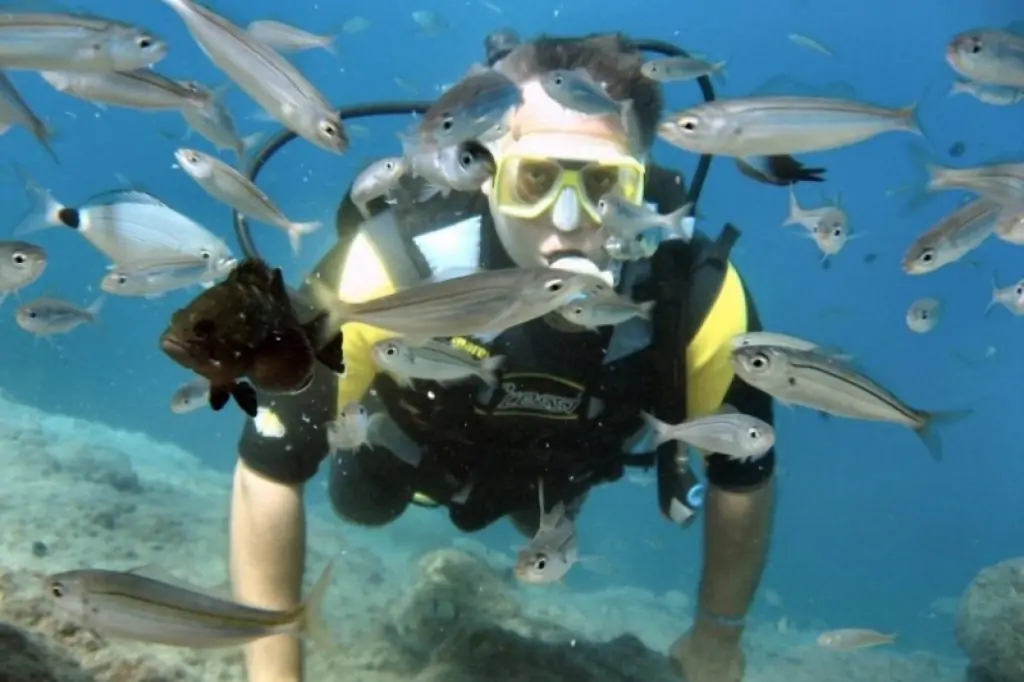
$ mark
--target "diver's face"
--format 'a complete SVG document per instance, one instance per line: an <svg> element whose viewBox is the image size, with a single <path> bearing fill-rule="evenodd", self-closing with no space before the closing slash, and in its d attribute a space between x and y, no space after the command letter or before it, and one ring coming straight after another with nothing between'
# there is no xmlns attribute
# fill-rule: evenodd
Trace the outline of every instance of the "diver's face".
<svg viewBox="0 0 1024 682"><path fill-rule="evenodd" d="M604 117L596 117L566 109L546 95L539 83L531 82L523 86L523 103L510 118L508 135L488 145L498 164L503 157L521 155L540 156L564 162L569 169L594 158L624 158L629 156L628 140L620 122ZM578 187L567 185L558 189L550 206L538 215L531 217L514 216L503 210L493 180L489 179L484 186L497 234L514 263L520 267L547 265L561 255L583 256L603 270L610 260L603 248L604 239L598 219L584 208ZM522 166L510 181L528 196L532 183L546 184L550 179L542 176L543 172ZM602 178L598 175L587 179L589 194L598 193ZM608 192L616 188L613 177L608 183Z"/></svg>

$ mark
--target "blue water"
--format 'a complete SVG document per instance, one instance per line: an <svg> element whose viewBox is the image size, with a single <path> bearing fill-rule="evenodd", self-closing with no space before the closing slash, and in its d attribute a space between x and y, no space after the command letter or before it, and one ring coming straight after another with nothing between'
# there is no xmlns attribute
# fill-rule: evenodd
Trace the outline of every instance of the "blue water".
<svg viewBox="0 0 1024 682"><path fill-rule="evenodd" d="M947 651L953 644L948 620L924 618L934 598L958 595L979 568L1021 552L1024 524L1021 406L1024 399L1021 321L1000 308L983 317L995 271L1003 285L1022 276L1020 248L992 240L962 262L915 279L901 273L899 261L914 237L960 203L962 194L941 194L913 214L886 191L921 179L904 135L887 135L851 148L800 158L829 168L826 193L841 193L857 236L826 271L812 243L780 227L789 206L785 190L750 183L725 160L716 161L701 199L702 228L714 233L727 220L744 230L735 260L752 288L767 327L842 346L876 377L914 405L937 410L971 408L974 416L942 431L946 460L936 464L912 433L899 427L822 419L810 411L778 409L781 490L767 584L785 595L787 614L799 624L820 618L837 627L858 624L902 633L901 646ZM988 107L967 96L946 97L954 75L942 57L952 34L975 26L1003 26L1023 15L1016 0L976 0L970 3L766 1L599 3L579 0L502 3L502 15L476 2L294 3L219 1L214 7L237 22L272 17L323 32L358 14L373 22L369 31L338 38L339 58L316 50L294 57L309 77L336 103L430 98L482 57L483 36L500 26L514 26L525 38L542 31L570 35L617 28L637 37L665 39L730 62L722 96L742 96L780 73L813 85L845 80L863 99L890 107L918 102L929 148L940 160L956 140L966 144L965 156L949 163L965 166L1021 152L1024 107ZM35 341L13 323L14 300L1 310L3 388L21 401L181 443L217 469L230 470L241 418L236 410L175 416L168 411L169 393L190 376L160 353L155 342L170 314L190 297L179 292L157 300L109 298L97 327L79 329L53 344ZM11 78L31 105L59 131L56 166L23 129L0 138L4 159L17 162L65 203L78 202L128 179L230 239L229 213L171 163L187 127L176 114L98 108L55 92L34 74L14 73ZM656 590L693 588L699 566L699 528L681 533L658 516L653 490L624 483L591 496L580 530L585 538L649 536L661 549L633 542L631 554L612 556L622 578ZM329 155L304 142L291 144L265 167L260 183L295 219L332 221L336 203L357 169L368 160L398 152L394 134L406 120L370 120L346 157ZM87 10L153 28L173 45L159 71L217 86L226 81L194 45L177 16L159 1L85 0ZM71 231L52 230L34 237L50 252L49 271L21 297L56 295L84 305L94 300L106 262ZM304 241L302 257L292 258L284 234L258 224L253 227L259 247L295 281L330 242L330 228ZM945 305L944 320L932 334L915 336L903 323L907 305L924 295L938 297ZM275 127L253 117L258 107L233 89L228 100L244 134ZM27 203L13 175L0 182L3 219L13 225ZM415 9L437 9L450 25L439 37L420 37L409 15ZM659 162L691 172L696 158L660 143L654 153ZM836 51L834 60L794 45L785 37L792 31L814 36ZM666 89L670 109L696 103L697 87L682 84ZM502 524L480 535L502 549L516 540L510 529ZM608 579L573 573L568 584L583 590ZM800 187L801 204L819 204L817 189ZM420 88L416 98L393 81L397 77ZM971 367L953 357L953 351L978 361ZM195 136L186 144L211 149Z"/></svg>

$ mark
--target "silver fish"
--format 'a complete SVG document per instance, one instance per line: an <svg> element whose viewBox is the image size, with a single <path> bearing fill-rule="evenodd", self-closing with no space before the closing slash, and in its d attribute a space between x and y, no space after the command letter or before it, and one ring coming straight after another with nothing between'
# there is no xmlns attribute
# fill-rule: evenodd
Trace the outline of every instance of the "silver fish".
<svg viewBox="0 0 1024 682"><path fill-rule="evenodd" d="M175 151L175 156L182 169L212 196L251 218L278 227L286 232L293 252L298 254L302 237L312 233L322 226L321 221L301 222L291 221L266 194L244 175L220 159L193 149L182 148Z"/></svg>
<svg viewBox="0 0 1024 682"><path fill-rule="evenodd" d="M782 226L801 225L811 232L820 228L830 230L837 228L847 229L849 222L849 218L838 202L834 205L825 206L811 209L801 207L792 186L790 186L790 212Z"/></svg>
<svg viewBox="0 0 1024 682"><path fill-rule="evenodd" d="M40 247L23 241L0 241L0 305L9 294L16 292L38 280L42 275L46 268L48 260L46 252Z"/></svg>
<svg viewBox="0 0 1024 682"><path fill-rule="evenodd" d="M634 317L650 321L654 305L654 301L638 303L623 297L605 299L587 299L562 306L558 311L563 318L574 324L595 331L600 327L618 325Z"/></svg>
<svg viewBox="0 0 1024 682"><path fill-rule="evenodd" d="M116 637L165 645L201 649L236 646L278 634L308 635L321 645L330 646L330 637L320 618L321 606L333 574L333 564L329 564L313 587L306 601L295 609L279 611L261 609L218 598L182 586L145 577L137 573L90 569L71 571L50 576L45 581L45 588L56 607L85 627Z"/></svg>
<svg viewBox="0 0 1024 682"><path fill-rule="evenodd" d="M487 150L471 142L447 147L420 146L418 142L407 136L400 135L403 147L403 155L409 161L410 175L414 178L421 177L446 198L452 191L469 192L479 191L485 180L494 174L495 168L493 160ZM430 195L428 191L419 198L424 201Z"/></svg>
<svg viewBox="0 0 1024 682"><path fill-rule="evenodd" d="M303 138L325 150L340 153L348 149L348 139L337 112L327 100L287 59L224 18L190 0L163 0L179 15L202 50L216 66L274 118Z"/></svg>
<svg viewBox="0 0 1024 682"><path fill-rule="evenodd" d="M956 189L971 191L1010 210L1024 210L1024 163L1003 163L983 165L971 168L957 169L942 167L934 165L928 167L930 178L927 188L932 191Z"/></svg>
<svg viewBox="0 0 1024 682"><path fill-rule="evenodd" d="M519 552L514 572L518 579L531 584L544 584L562 579L574 564L580 561L579 547L575 525L567 515L564 503L560 502L554 506L550 512L546 510L544 499L543 480L538 483L540 518L538 529L533 539Z"/></svg>
<svg viewBox="0 0 1024 682"><path fill-rule="evenodd" d="M1011 106L1024 101L1024 86L1018 87L986 85L970 81L962 81L956 80L953 84L950 91L950 95L961 94L968 94L983 103L995 106Z"/></svg>
<svg viewBox="0 0 1024 682"><path fill-rule="evenodd" d="M443 384L463 380L474 376L478 377L490 386L497 386L497 373L505 360L504 356L493 356L479 359L470 353L445 342L429 340L421 345L413 345L400 338L382 340L373 346L372 355L377 365L396 376L401 385L412 386L412 379L436 381Z"/></svg>
<svg viewBox="0 0 1024 682"><path fill-rule="evenodd" d="M907 274L916 275L927 274L958 260L979 246L993 233L1000 210L999 204L983 199L976 199L946 216L913 243L903 258L902 268Z"/></svg>
<svg viewBox="0 0 1024 682"><path fill-rule="evenodd" d="M941 313L941 302L933 298L925 298L916 301L909 306L906 315L906 323L908 328L912 331L919 334L927 333L933 330L939 322Z"/></svg>
<svg viewBox="0 0 1024 682"><path fill-rule="evenodd" d="M9 79L6 74L0 71L0 126L5 130L12 125L20 125L28 129L54 160L59 162L50 142L52 138L52 133L44 122L38 117L21 96Z"/></svg>
<svg viewBox="0 0 1024 682"><path fill-rule="evenodd" d="M1006 287L999 287L995 275L992 276L992 296L990 301L984 312L986 315L997 305L1001 305L1016 316L1020 316L1024 315L1024 278Z"/></svg>
<svg viewBox="0 0 1024 682"><path fill-rule="evenodd" d="M975 29L957 34L947 46L946 57L948 62L959 73L974 81L994 85L1024 87L1024 36L1006 30L996 29Z"/></svg>
<svg viewBox="0 0 1024 682"><path fill-rule="evenodd" d="M922 135L915 118L915 106L898 109L888 109L840 99L809 97L750 97L712 102L671 114L658 127L659 136L668 143L690 152L740 157L783 155L834 149L863 141L883 133L901 131Z"/></svg>
<svg viewBox="0 0 1024 682"><path fill-rule="evenodd" d="M212 262L189 262L174 264L160 264L139 269L122 269L115 266L101 279L100 286L101 290L114 295L153 298L159 297L169 292L194 286L210 287L215 281L224 277L238 264L235 258L227 258Z"/></svg>
<svg viewBox="0 0 1024 682"><path fill-rule="evenodd" d="M424 143L439 147L445 147L480 138L500 124L510 110L522 103L522 95L518 86L503 73L477 65L462 79L438 98L425 113L419 125L419 133Z"/></svg>
<svg viewBox="0 0 1024 682"><path fill-rule="evenodd" d="M80 15L52 13L1 13L0 18L0 69L14 69L40 71L80 71L95 72L130 71L151 66L164 58L169 50L166 42L148 30L111 20Z"/></svg>
<svg viewBox="0 0 1024 682"><path fill-rule="evenodd" d="M635 261L650 258L657 249L658 245L654 240L649 240L642 236L638 238L626 239L614 235L607 238L602 246L612 260L625 261Z"/></svg>
<svg viewBox="0 0 1024 682"><path fill-rule="evenodd" d="M996 223L995 232L999 239L1015 245L1024 245L1024 210L1018 211L1009 211L1003 210L999 218Z"/></svg>
<svg viewBox="0 0 1024 682"><path fill-rule="evenodd" d="M603 227L612 235L628 239L647 229L660 228L667 230L671 235L689 241L693 238L694 221L687 220L693 205L687 204L668 214L660 214L655 210L643 204L638 205L630 202L613 191L602 196L596 204L597 211L601 218Z"/></svg>
<svg viewBox="0 0 1024 682"><path fill-rule="evenodd" d="M617 116L623 114L624 104L612 99L601 85L595 82L594 78L584 69L574 69L572 70L556 70L548 72L541 76L540 83L546 94L565 108L592 115L612 115Z"/></svg>
<svg viewBox="0 0 1024 682"><path fill-rule="evenodd" d="M409 163L404 157L388 157L375 162L359 173L353 183L349 196L365 219L370 217L367 205L370 201L388 195L398 184L400 180L409 170Z"/></svg>
<svg viewBox="0 0 1024 682"><path fill-rule="evenodd" d="M192 412L206 406L209 400L210 384L209 380L203 377L199 377L184 384L175 391L171 398L170 407L173 414L184 414Z"/></svg>
<svg viewBox="0 0 1024 682"><path fill-rule="evenodd" d="M149 111L174 110L188 106L201 107L207 104L208 97L184 84L147 69L128 72L84 73L62 71L46 71L39 73L50 85L60 92L101 105L111 105Z"/></svg>
<svg viewBox="0 0 1024 682"><path fill-rule="evenodd" d="M497 333L552 312L579 295L607 294L609 287L603 280L595 276L544 267L526 269L514 268L480 272L441 281L429 282L363 303L348 303L337 300L335 292L317 280L311 284L318 303L334 317L326 327L337 329L342 322L358 322L403 335L415 343L437 338Z"/></svg>
<svg viewBox="0 0 1024 682"><path fill-rule="evenodd" d="M328 445L332 451L339 451L356 450L366 445L372 448L374 432L384 416L380 413L370 415L364 406L356 402L351 402L343 406L335 420L327 424L326 429Z"/></svg>
<svg viewBox="0 0 1024 682"><path fill-rule="evenodd" d="M69 332L83 324L91 324L95 322L105 299L101 296L85 309L63 300L52 298L41 298L19 306L16 312L16 323L24 330L38 336L47 336Z"/></svg>
<svg viewBox="0 0 1024 682"><path fill-rule="evenodd" d="M337 54L334 45L334 36L328 35L316 35L298 28L281 22L270 20L251 21L246 30L250 35L279 52L299 51L317 48L323 49L331 54Z"/></svg>
<svg viewBox="0 0 1024 682"><path fill-rule="evenodd" d="M850 360L852 356L842 355L840 350L830 346L822 346L810 341L789 335L776 332L757 331L748 332L734 336L731 340L731 348L734 349L757 346L773 346L802 351L814 351L836 356L840 359Z"/></svg>
<svg viewBox="0 0 1024 682"><path fill-rule="evenodd" d="M646 413L642 414L644 421L654 434L656 446L673 439L710 453L722 454L734 459L745 461L760 459L775 445L775 432L771 425L755 417L726 410L721 413L693 419L674 425L667 424Z"/></svg>
<svg viewBox="0 0 1024 682"><path fill-rule="evenodd" d="M941 459L942 447L934 429L939 424L968 416L970 411L948 412L928 412L911 407L883 387L838 358L812 350L805 351L771 346L752 346L733 350L731 358L734 370L743 381L767 393L782 403L800 405L838 416L892 423L912 428L923 441L934 458Z"/></svg>
<svg viewBox="0 0 1024 682"><path fill-rule="evenodd" d="M114 263L124 269L137 269L160 264L194 262L215 263L231 257L231 251L227 244L197 223L170 208L156 197L145 192L117 190L97 195L78 208L72 208L59 203L48 190L39 186L28 177L24 177L27 195L34 205L15 229L15 234L23 235L54 227L71 227Z"/></svg>
<svg viewBox="0 0 1024 682"><path fill-rule="evenodd" d="M233 116L221 100L225 87L212 90L195 81L188 81L182 83L197 93L206 102L201 106L183 107L180 112L190 128L212 143L218 149L232 149L240 162L245 158L247 150L256 144L263 136L259 133L243 138L239 135Z"/></svg>
<svg viewBox="0 0 1024 682"><path fill-rule="evenodd" d="M641 72L645 77L662 83L688 81L702 76L723 75L726 61L712 62L692 57L675 56L656 59L645 62L641 68Z"/></svg>
<svg viewBox="0 0 1024 682"><path fill-rule="evenodd" d="M447 22L443 19L439 13L432 11L421 10L412 12L412 20L422 28L421 35L426 36L435 36L448 27Z"/></svg>
<svg viewBox="0 0 1024 682"><path fill-rule="evenodd" d="M343 23L341 29L343 33L350 35L358 34L370 28L373 22L365 18L357 16L347 20Z"/></svg>

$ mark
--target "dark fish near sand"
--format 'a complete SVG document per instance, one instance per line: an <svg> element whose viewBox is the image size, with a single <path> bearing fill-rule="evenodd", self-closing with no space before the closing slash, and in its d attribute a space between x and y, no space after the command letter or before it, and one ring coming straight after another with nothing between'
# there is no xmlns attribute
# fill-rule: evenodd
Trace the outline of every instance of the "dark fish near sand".
<svg viewBox="0 0 1024 682"><path fill-rule="evenodd" d="M169 326L160 339L161 348L175 362L210 380L210 405L215 411L222 409L231 397L250 416L255 417L258 406L254 386L271 393L289 393L303 391L311 382L317 360L339 374L344 372L341 350L341 333L331 334L324 329L325 313L305 324L300 323L285 287L280 269L272 269L262 260L249 259L238 265L225 280L202 293L187 306L174 313ZM331 339L321 347L318 340L326 337Z"/></svg>

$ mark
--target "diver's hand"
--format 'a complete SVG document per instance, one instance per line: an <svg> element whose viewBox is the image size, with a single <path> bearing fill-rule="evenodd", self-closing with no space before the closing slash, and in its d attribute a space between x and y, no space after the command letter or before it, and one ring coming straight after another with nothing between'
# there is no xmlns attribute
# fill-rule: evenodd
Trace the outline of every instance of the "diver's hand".
<svg viewBox="0 0 1024 682"><path fill-rule="evenodd" d="M669 655L671 664L675 672L686 682L741 682L745 669L745 657L741 648L738 634L721 635L717 633L695 629L683 635L672 645Z"/></svg>

